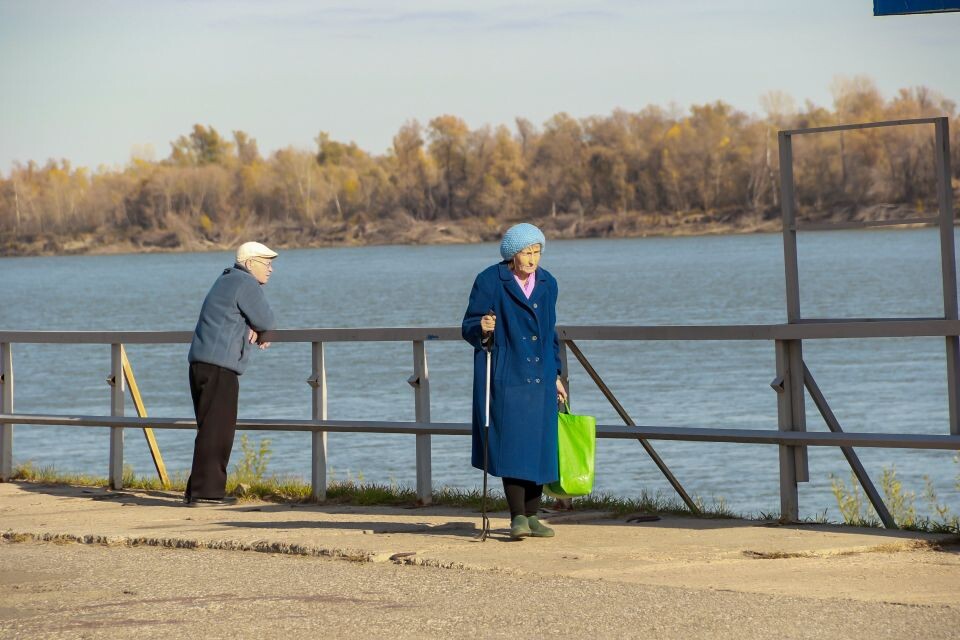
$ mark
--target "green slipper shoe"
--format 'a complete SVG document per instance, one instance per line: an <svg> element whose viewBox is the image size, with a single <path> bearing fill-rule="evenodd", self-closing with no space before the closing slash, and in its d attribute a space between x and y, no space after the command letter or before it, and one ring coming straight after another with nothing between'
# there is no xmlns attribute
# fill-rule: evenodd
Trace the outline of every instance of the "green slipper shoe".
<svg viewBox="0 0 960 640"><path fill-rule="evenodd" d="M529 536L536 537L555 537L555 532L553 529L542 524L536 516L530 516L527 518L527 522L530 532Z"/></svg>
<svg viewBox="0 0 960 640"><path fill-rule="evenodd" d="M533 535L532 534L531 527L529 526L527 516L519 515L512 519L511 523L510 538L519 539Z"/></svg>

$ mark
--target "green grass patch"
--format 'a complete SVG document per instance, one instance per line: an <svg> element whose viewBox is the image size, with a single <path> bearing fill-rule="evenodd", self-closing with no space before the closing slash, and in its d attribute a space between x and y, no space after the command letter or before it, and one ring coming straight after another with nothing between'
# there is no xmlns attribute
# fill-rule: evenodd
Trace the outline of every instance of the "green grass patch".
<svg viewBox="0 0 960 640"><path fill-rule="evenodd" d="M328 483L326 500L321 503L330 505L383 506L411 507L418 505L416 491L412 488L394 484L374 484L348 479ZM283 503L313 503L310 484L298 478L271 476L258 478L232 472L228 478L227 493L240 496L242 500L259 500ZM602 511L616 516L637 512L690 516L694 515L682 502L643 492L638 498L631 498L599 493L573 499L573 509L581 511ZM61 473L51 466L39 467L28 461L15 467L12 480L46 484L108 487L107 478L83 474ZM433 491L432 504L480 511L484 499L479 489L461 489L445 487ZM171 478L171 486L165 489L156 477L136 476L130 467L126 467L123 480L124 488L135 490L184 492L186 483L186 474L177 474ZM742 517L728 509L721 500L707 505L698 499L702 517L736 518ZM507 503L500 491L492 491L488 494L487 509L494 512L507 510ZM552 499L544 497L544 507L562 507Z"/></svg>
<svg viewBox="0 0 960 640"><path fill-rule="evenodd" d="M960 535L960 515L953 513L949 505L941 502L930 478L924 475L925 489L922 497L931 515L918 514L916 493L905 488L897 475L895 467L883 466L880 481L880 487L886 507L899 528L904 530L942 534ZM845 524L864 527L880 527L881 523L879 516L855 476L851 471L849 485L841 478L831 475L832 491ZM956 489L960 491L960 472L954 480ZM960 453L953 459L955 463L960 462Z"/></svg>

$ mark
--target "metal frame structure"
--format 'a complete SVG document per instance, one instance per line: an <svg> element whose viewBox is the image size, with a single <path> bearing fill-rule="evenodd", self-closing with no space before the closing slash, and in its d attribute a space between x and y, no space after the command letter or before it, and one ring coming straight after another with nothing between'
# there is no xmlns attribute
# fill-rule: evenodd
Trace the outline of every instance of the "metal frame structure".
<svg viewBox="0 0 960 640"><path fill-rule="evenodd" d="M778 135L780 166L787 318L788 324L854 322L841 319L805 319L801 317L797 237L798 230L844 229L917 224L936 224L939 228L944 321L956 321L958 317L957 289L949 141L949 120L945 117L937 117L831 126L780 131ZM934 150L937 179L938 215L895 220L808 224L798 221L793 165L793 138L797 136L873 128L920 125L934 127ZM831 432L841 433L842 429L802 357L802 338L777 340L777 377L772 385L780 395L778 410L780 428L784 431L806 432L804 387L808 390ZM798 518L798 500L797 483L809 480L806 446L782 445L780 449L781 517L790 521ZM958 373L960 369L960 344L956 335L945 334L950 435L960 435L960 397L958 393ZM855 474L885 526L895 528L894 521L852 448L842 449ZM888 325L893 321L881 319L858 319L859 322L876 322ZM929 317L899 320L899 322L929 322Z"/></svg>
<svg viewBox="0 0 960 640"><path fill-rule="evenodd" d="M432 435L470 435L470 423L439 423L430 421L426 344L435 341L453 341L463 344L459 327L433 328L389 328L281 330L271 333L271 341L312 344L312 373L309 379L313 409L311 420L275 420L255 419L238 421L239 430L306 432L312 433L312 497L322 501L326 491L326 434L330 432L411 434L417 437L417 496L424 505L431 500L430 439ZM638 439L692 513L699 509L650 444L652 440L689 441L770 445L793 448L816 446L840 447L842 451L862 446L873 447L960 450L960 435L812 432L791 429L765 430L635 425L577 344L586 341L770 341L777 345L786 341L817 339L960 336L960 320L905 320L880 322L831 322L767 325L647 326L558 326L564 354L563 377L568 385L566 354L572 353L625 421L624 425L599 424L596 431L599 439ZM323 345L333 342L371 342L409 342L414 348L414 374L410 379L419 408L415 422L330 420L326 414L326 387L327 367ZM123 344L188 344L191 332L48 332L0 331L3 372L3 405L0 414L2 480L9 480L12 473L12 432L14 424L110 428L113 447L110 452L110 487L122 489L123 440L114 436L125 428L196 429L193 418L146 418L122 416L122 407L112 402L114 416L46 415L13 412L13 344L111 344L111 354Z"/></svg>

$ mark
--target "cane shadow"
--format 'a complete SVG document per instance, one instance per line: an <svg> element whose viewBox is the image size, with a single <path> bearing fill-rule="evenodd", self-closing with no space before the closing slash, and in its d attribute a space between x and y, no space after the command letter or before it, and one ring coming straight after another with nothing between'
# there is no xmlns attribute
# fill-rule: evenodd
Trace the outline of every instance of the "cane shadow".
<svg viewBox="0 0 960 640"><path fill-rule="evenodd" d="M379 521L330 522L321 520L307 520L274 522L252 521L224 521L215 522L219 526L246 529L270 529L278 532L297 529L362 531L374 535L428 535L458 538L477 538L479 533L475 522L453 521L435 525L402 523Z"/></svg>

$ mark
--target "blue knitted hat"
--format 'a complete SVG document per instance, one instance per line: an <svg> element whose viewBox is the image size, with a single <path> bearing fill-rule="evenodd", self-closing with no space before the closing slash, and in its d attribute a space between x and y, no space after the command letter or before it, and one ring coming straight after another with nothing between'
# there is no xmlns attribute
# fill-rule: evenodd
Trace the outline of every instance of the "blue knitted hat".
<svg viewBox="0 0 960 640"><path fill-rule="evenodd" d="M519 252L529 246L536 244L540 244L542 250L545 246L545 237L542 231L534 225L527 223L520 223L508 229L503 238L500 247L500 253L504 260L510 260Z"/></svg>

